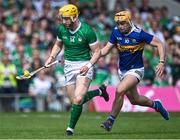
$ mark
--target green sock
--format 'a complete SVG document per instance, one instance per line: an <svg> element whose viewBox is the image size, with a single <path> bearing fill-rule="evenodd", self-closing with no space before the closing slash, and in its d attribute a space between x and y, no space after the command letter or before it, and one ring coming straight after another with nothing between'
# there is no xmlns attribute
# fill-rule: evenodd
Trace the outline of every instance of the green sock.
<svg viewBox="0 0 180 140"><path fill-rule="evenodd" d="M82 105L93 98L93 97L98 96L99 96L99 89L96 90L88 91L84 97L84 99L81 105L79 105L73 104L71 110L71 114L70 121L68 127L72 128L73 129L74 129L77 122L82 112L83 105L82 107Z"/></svg>
<svg viewBox="0 0 180 140"><path fill-rule="evenodd" d="M73 104L71 110L71 114L70 121L68 127L72 128L73 129L74 129L77 122L82 112L82 107L83 109L82 105L79 105Z"/></svg>
<svg viewBox="0 0 180 140"><path fill-rule="evenodd" d="M98 96L99 96L99 89L95 89L97 90L88 91L84 97L84 99L82 103L83 104L92 99L93 97Z"/></svg>

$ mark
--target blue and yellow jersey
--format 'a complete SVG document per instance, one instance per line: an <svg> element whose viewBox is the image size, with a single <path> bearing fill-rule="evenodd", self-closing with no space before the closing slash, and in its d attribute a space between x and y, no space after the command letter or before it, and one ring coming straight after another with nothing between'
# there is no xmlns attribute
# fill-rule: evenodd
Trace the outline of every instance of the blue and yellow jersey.
<svg viewBox="0 0 180 140"><path fill-rule="evenodd" d="M126 71L132 69L140 68L144 66L143 64L143 60L142 56L144 47L146 43L149 44L150 44L154 36L134 26L133 27L130 33L126 35L122 34L121 33L118 28L119 27L114 27L110 37L109 42L117 47L119 51L119 66L121 71Z"/></svg>

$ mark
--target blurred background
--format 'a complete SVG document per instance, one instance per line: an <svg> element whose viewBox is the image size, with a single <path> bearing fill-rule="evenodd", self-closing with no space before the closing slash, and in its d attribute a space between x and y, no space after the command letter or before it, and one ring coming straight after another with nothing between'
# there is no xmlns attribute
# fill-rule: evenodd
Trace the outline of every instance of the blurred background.
<svg viewBox="0 0 180 140"><path fill-rule="evenodd" d="M155 77L155 67L159 61L158 51L155 47L147 45L144 50L144 59L145 73L143 81L139 85L140 90L144 95L149 91L153 90L153 95L146 94L153 99L159 99L167 102L165 105L169 111L180 111L180 26L180 0L93 0L0 0L0 112L15 111L21 111L25 112L34 111L68 111L70 108L70 103L64 87L63 64L59 64L50 68L40 72L29 80L24 80L20 81L15 79L15 75L21 75L25 69L31 71L35 70L43 65L49 54L56 39L56 31L57 27L60 23L60 19L58 17L58 9L66 4L71 3L77 5L80 11L80 20L86 22L92 26L96 33L102 48L108 40L112 29L115 25L113 18L115 13L124 10L130 10L132 13L133 21L135 25L156 36L163 42L166 47L167 53L167 58L166 69L164 73L165 77L161 79ZM102 57L95 66L95 74L92 83L92 87L101 85L102 83L107 82L110 88L108 90L111 95L111 101L107 105L108 107L101 110L97 110L98 106L102 106L103 102L97 98L88 104L85 109L88 111L109 111L114 97L114 90L119 80L117 71L118 57L118 52L116 48L113 48L110 54L105 57ZM128 109L125 107L124 111L146 111L148 110ZM63 52L58 55L57 59L63 59ZM160 89L160 93L156 91ZM126 105L130 105L126 101Z"/></svg>

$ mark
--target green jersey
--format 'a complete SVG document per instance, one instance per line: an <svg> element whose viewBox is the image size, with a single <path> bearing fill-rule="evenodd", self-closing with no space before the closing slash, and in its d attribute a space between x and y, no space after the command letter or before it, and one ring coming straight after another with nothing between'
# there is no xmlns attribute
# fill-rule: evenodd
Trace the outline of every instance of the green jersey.
<svg viewBox="0 0 180 140"><path fill-rule="evenodd" d="M62 41L64 45L64 58L65 60L74 61L86 61L91 59L91 51L90 46L96 44L97 42L97 38L95 33L92 28L88 25L82 22L81 21L78 27L75 31L71 31L64 26L63 24L58 27L57 40Z"/></svg>

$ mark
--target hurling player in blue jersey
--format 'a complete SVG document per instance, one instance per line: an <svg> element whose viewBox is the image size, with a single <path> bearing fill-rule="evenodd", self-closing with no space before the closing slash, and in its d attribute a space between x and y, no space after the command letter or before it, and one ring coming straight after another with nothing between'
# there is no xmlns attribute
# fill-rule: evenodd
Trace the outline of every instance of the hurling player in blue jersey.
<svg viewBox="0 0 180 140"><path fill-rule="evenodd" d="M110 131L117 116L118 116L123 104L124 96L125 94L133 105L139 105L153 108L162 115L165 120L169 120L169 114L166 110L162 105L160 101L153 101L146 97L139 94L137 88L138 84L143 77L144 73L143 56L142 58L143 51L145 44L150 44L157 47L159 54L160 58L159 63L156 68L156 75L162 78L165 67L165 48L161 41L156 37L138 28L132 23L131 18L131 13L128 11L123 11L116 13L114 19L117 25L112 31L109 41L106 45L101 51L101 55L103 56L109 53L112 47L116 46L119 52L119 73L120 81L117 87L115 99L113 103L111 114L105 122L100 125L108 131Z"/></svg>

